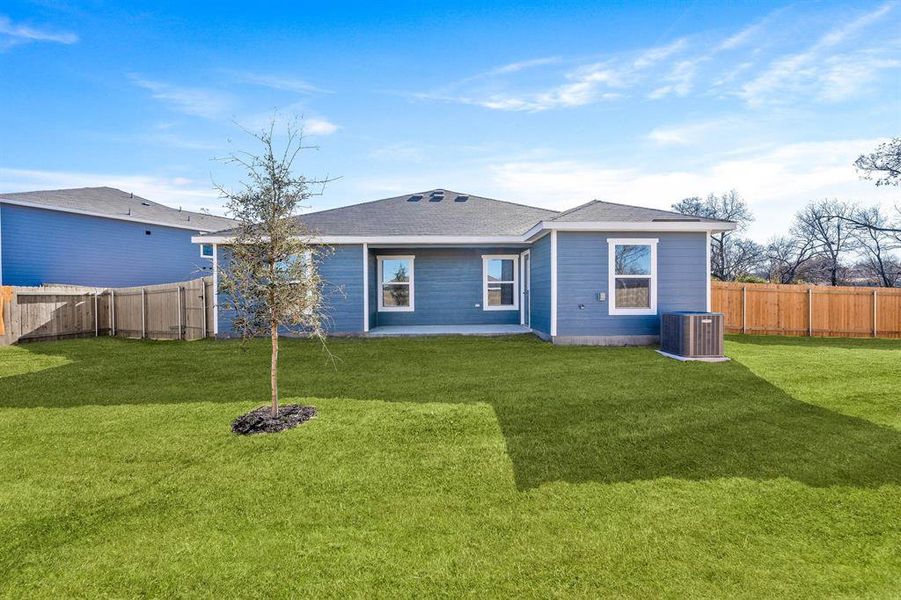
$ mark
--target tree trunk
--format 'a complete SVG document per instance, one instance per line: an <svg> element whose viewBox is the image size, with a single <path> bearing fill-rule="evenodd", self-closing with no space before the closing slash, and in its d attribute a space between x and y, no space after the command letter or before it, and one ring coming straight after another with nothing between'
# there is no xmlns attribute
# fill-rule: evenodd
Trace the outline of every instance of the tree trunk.
<svg viewBox="0 0 901 600"><path fill-rule="evenodd" d="M278 359L278 326L274 322L271 326L271 370L270 374L271 394L271 413L273 417L278 417L278 383L277 379Z"/></svg>

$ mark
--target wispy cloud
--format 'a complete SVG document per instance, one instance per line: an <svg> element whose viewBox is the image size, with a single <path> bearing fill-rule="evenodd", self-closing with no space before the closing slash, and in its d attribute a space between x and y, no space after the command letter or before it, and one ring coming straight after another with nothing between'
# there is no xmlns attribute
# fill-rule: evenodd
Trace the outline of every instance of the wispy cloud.
<svg viewBox="0 0 901 600"><path fill-rule="evenodd" d="M307 118L303 120L304 133L308 135L329 135L338 131L339 127L335 124L323 118Z"/></svg>
<svg viewBox="0 0 901 600"><path fill-rule="evenodd" d="M131 74L130 78L134 85L151 92L151 96L165 104L171 109L188 115L201 117L209 119L216 119L228 116L234 109L234 99L230 94L213 89L194 87L186 87L145 78L137 74Z"/></svg>
<svg viewBox="0 0 901 600"><path fill-rule="evenodd" d="M338 131L340 127L325 117L314 115L306 116L307 108L303 103L297 102L281 107L275 108L265 111L243 114L234 120L243 128L253 130L267 129L274 122L277 126L286 125L302 127L305 135L315 135L319 136L332 134Z"/></svg>
<svg viewBox="0 0 901 600"><path fill-rule="evenodd" d="M560 57L544 57L542 58L525 60L511 63L497 67L485 73L487 75L498 75L514 73L533 68L543 66L557 64L561 61Z"/></svg>
<svg viewBox="0 0 901 600"><path fill-rule="evenodd" d="M686 60L680 61L673 65L669 73L664 76L665 85L656 88L649 93L648 97L652 99L658 99L663 98L669 95L686 96L692 91L695 79L697 75L698 65L710 59L707 57L701 57L693 60Z"/></svg>
<svg viewBox="0 0 901 600"><path fill-rule="evenodd" d="M0 50L23 44L38 42L47 42L63 44L73 44L79 41L78 35L71 32L59 32L27 25L13 23L7 16L0 16Z"/></svg>
<svg viewBox="0 0 901 600"><path fill-rule="evenodd" d="M712 119L691 123L658 127L651 130L647 135L647 139L659 146L675 146L696 145L703 141L704 137L733 123L726 119Z"/></svg>
<svg viewBox="0 0 901 600"><path fill-rule="evenodd" d="M575 66L570 65L565 71L552 74L564 81L531 91L489 92L460 93L460 88L489 79L513 75L525 70L561 64L565 62L560 56L539 58L510 63L455 82L438 91L414 94L414 97L425 100L435 100L475 105L490 109L508 111L538 112L555 109L579 107L598 102L617 100L623 96L623 90L634 85L640 73L682 52L688 45L688 38L680 38L668 44L645 49L636 53Z"/></svg>
<svg viewBox="0 0 901 600"><path fill-rule="evenodd" d="M225 72L232 77L236 82L278 90L292 92L300 94L318 94L331 93L330 91L316 86L300 78L284 75L251 72L247 71L232 71L230 70Z"/></svg>
<svg viewBox="0 0 901 600"><path fill-rule="evenodd" d="M732 34L698 33L663 44L583 62L555 56L514 62L473 75L429 92L413 94L414 98L474 105L494 110L533 112L580 107L596 103L643 97L653 100L694 95L724 100L737 97L751 107L773 102L837 101L868 91L866 85L880 79L882 72L899 67L899 39L891 34L891 27L882 27L871 37L860 39L896 9L893 1L848 18L846 8L810 20L796 7L780 8ZM798 52L796 44L803 39L813 39L805 49ZM822 32L823 22L841 22ZM522 70L538 70L522 76ZM853 39L857 47L846 47Z"/></svg>
<svg viewBox="0 0 901 600"><path fill-rule="evenodd" d="M640 54L633 64L636 69L644 69L652 66L660 62L685 49L689 41L685 38L680 38L667 45L650 48Z"/></svg>
<svg viewBox="0 0 901 600"><path fill-rule="evenodd" d="M339 126L324 117L316 116L301 118L306 108L302 103L296 102L283 107L262 112L252 112L242 108L239 98L230 93L211 88L189 87L149 79L137 74L130 74L130 78L135 85L151 92L151 96L176 112L211 120L232 120L247 128L254 130L268 127L273 120L280 120L279 114L284 115L291 120L296 119L300 120L306 135L329 135L338 131ZM157 132L154 137L159 142L169 142L174 146L184 141L183 148L191 142L163 132Z"/></svg>
<svg viewBox="0 0 901 600"><path fill-rule="evenodd" d="M816 42L803 51L782 56L772 61L767 68L742 86L739 94L749 105L759 105L771 102L780 102L786 99L786 93L808 92L824 99L837 99L849 97L852 88L841 81L841 75L852 75L854 79L851 84L872 79L879 70L897 66L898 60L879 57L852 65L839 54L835 53L836 48L846 41L855 37L890 13L894 7L894 3L886 3L875 9L830 30L819 37ZM841 91L830 90L827 86L837 84L841 87Z"/></svg>
<svg viewBox="0 0 901 600"><path fill-rule="evenodd" d="M565 83L540 91L528 93L494 93L477 96L456 95L445 93L432 93L416 94L415 97L427 100L438 100L476 105L495 110L537 112L558 108L582 106L593 102L618 98L620 94L615 90L622 85L618 73L603 63L596 63L577 68L564 74Z"/></svg>

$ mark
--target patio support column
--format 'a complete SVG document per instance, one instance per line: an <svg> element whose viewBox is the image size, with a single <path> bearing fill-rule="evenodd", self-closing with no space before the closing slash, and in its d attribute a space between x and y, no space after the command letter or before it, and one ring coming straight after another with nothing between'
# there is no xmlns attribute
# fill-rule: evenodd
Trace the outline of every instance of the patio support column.
<svg viewBox="0 0 901 600"><path fill-rule="evenodd" d="M363 329L364 333L369 333L369 292L368 269L368 243L363 243L362 247L363 261L362 267L363 269Z"/></svg>
<svg viewBox="0 0 901 600"><path fill-rule="evenodd" d="M706 233L706 312L712 312L711 286L711 234L709 230Z"/></svg>

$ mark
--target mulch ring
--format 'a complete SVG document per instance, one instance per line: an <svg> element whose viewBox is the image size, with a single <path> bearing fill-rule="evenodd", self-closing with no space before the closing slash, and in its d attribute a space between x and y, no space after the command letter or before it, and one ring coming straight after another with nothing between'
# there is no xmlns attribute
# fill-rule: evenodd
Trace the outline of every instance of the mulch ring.
<svg viewBox="0 0 901 600"><path fill-rule="evenodd" d="M248 435L260 433L274 433L293 428L314 417L318 413L314 407L292 404L279 407L278 417L271 417L271 406L263 406L237 418L232 424L233 433L241 435Z"/></svg>

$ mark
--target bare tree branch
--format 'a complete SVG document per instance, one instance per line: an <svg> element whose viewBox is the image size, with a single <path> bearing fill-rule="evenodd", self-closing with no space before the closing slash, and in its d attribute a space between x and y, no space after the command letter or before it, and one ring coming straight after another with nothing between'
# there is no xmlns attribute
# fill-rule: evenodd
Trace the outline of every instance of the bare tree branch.
<svg viewBox="0 0 901 600"><path fill-rule="evenodd" d="M856 243L852 233L853 229L845 222L854 212L854 205L836 200L823 200L810 203L796 214L791 234L802 243L812 244L814 256L824 259L827 264L830 285L835 286L840 284L843 262L847 255L855 249Z"/></svg>
<svg viewBox="0 0 901 600"><path fill-rule="evenodd" d="M891 185L901 185L901 137L893 137L890 141L881 143L872 153L861 155L855 160L854 165L864 179L875 180L876 186Z"/></svg>
<svg viewBox="0 0 901 600"><path fill-rule="evenodd" d="M737 231L718 232L711 235L711 274L718 279L725 281L731 281L741 276L751 274L760 266L765 254L763 247L749 239L740 236L739 232L744 232L753 220L753 216L746 202L734 189L719 196L712 194L703 199L699 197L690 197L672 205L672 209L683 214L737 222Z"/></svg>

